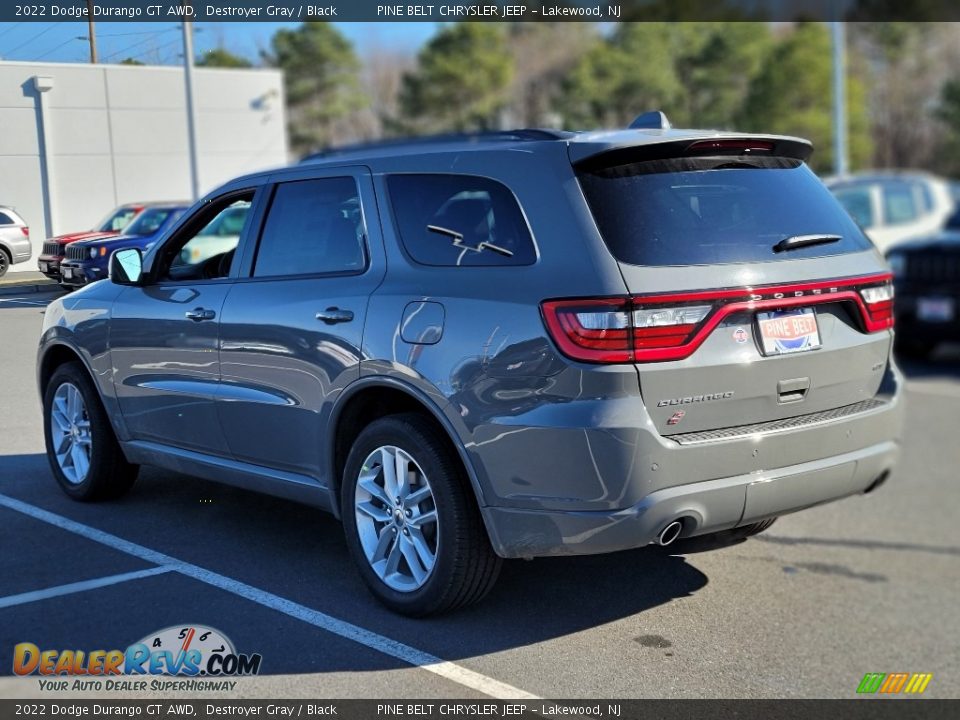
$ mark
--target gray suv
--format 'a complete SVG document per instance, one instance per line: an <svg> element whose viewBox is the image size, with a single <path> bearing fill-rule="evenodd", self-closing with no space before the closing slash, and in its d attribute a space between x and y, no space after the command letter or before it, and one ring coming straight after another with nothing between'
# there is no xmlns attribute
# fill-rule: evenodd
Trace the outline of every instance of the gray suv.
<svg viewBox="0 0 960 720"><path fill-rule="evenodd" d="M53 302L46 313L37 362L49 461L60 487L78 501L115 497L128 490L145 463L312 504L339 517L363 579L380 601L400 613L425 616L474 602L490 591L504 558L603 553L709 534L736 538L759 532L782 514L871 490L884 482L897 457L902 408L892 359L892 290L889 269L865 236L805 164L812 146L797 138L643 127L588 133L530 130L357 147L308 158L296 166L239 178L206 196L145 254L130 248L113 253L110 278ZM245 213L239 234L225 239L204 232L226 213Z"/></svg>

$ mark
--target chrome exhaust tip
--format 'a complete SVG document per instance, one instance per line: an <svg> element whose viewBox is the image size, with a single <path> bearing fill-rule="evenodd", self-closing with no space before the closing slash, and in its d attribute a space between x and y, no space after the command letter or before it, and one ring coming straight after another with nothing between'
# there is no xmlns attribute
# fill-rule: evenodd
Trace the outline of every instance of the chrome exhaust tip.
<svg viewBox="0 0 960 720"><path fill-rule="evenodd" d="M679 520L675 520L667 525L660 533L657 537L656 541L658 545L663 546L671 545L680 535L683 529L683 525Z"/></svg>

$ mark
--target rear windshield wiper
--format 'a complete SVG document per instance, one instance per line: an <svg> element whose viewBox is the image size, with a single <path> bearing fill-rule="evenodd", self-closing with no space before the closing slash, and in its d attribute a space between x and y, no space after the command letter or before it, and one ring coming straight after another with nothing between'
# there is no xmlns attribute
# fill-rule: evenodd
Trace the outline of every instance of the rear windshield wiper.
<svg viewBox="0 0 960 720"><path fill-rule="evenodd" d="M811 234L807 235L798 235L785 238L777 243L772 247L773 251L777 253L810 246L838 242L842 240L842 236L831 234Z"/></svg>
<svg viewBox="0 0 960 720"><path fill-rule="evenodd" d="M487 249L507 257L513 257L513 252L507 249L485 241L480 242L478 246L474 247L463 243L464 235L452 229L434 225L428 225L426 230L452 238L454 246L469 251L479 253Z"/></svg>

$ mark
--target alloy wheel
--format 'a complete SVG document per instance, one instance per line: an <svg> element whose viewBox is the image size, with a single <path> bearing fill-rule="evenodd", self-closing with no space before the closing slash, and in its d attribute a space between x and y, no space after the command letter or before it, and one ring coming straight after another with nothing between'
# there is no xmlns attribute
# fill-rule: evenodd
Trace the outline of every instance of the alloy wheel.
<svg viewBox="0 0 960 720"><path fill-rule="evenodd" d="M366 559L377 576L391 589L401 592L411 592L419 589L426 583L437 561L440 536L435 498L428 478L413 458L400 448L386 445L372 451L362 465L357 479L354 503L357 531Z"/></svg>
<svg viewBox="0 0 960 720"><path fill-rule="evenodd" d="M90 469L93 444L90 420L81 392L74 384L67 382L60 385L55 392L51 409L50 426L54 451L58 465L64 476L71 484L79 484L84 481Z"/></svg>

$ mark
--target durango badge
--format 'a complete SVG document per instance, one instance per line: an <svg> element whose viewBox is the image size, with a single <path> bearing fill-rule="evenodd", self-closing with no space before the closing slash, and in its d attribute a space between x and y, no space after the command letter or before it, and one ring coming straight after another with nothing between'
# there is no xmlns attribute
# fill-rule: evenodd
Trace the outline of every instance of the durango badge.
<svg viewBox="0 0 960 720"><path fill-rule="evenodd" d="M679 405L683 405L710 401L730 399L735 395L734 391L727 391L725 392L711 393L679 398L666 399L658 402L657 407L665 407Z"/></svg>

